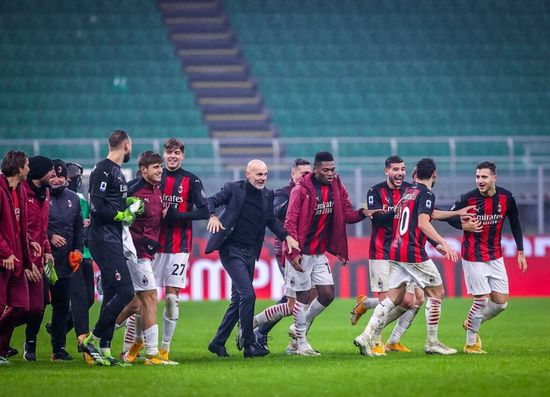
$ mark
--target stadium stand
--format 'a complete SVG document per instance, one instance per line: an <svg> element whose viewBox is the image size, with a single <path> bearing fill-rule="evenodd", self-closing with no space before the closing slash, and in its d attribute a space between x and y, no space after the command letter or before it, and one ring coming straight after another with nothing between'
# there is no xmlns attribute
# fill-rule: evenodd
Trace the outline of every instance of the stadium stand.
<svg viewBox="0 0 550 397"><path fill-rule="evenodd" d="M541 1L473 1L441 2L436 0L408 1L351 0L344 2L321 0L296 2L287 0L242 0L223 3L268 105L271 109L281 137L303 136L420 137L447 136L468 137L485 136L550 135L550 98L547 91L550 81L549 67L550 31L548 3ZM448 155L450 144L443 142L400 145L398 154L407 157ZM506 155L509 147L503 144L457 147L457 155L479 156ZM361 156L360 148L340 145L341 155ZM283 149L290 155L301 150L287 146ZM388 153L383 145L373 150Z"/></svg>
<svg viewBox="0 0 550 397"><path fill-rule="evenodd" d="M550 99L547 88L550 84L549 3L539 0L520 2L512 0L458 1L349 0L343 3L326 0L238 0L178 0L68 1L13 0L1 2L0 21L3 31L0 41L0 151L14 144L6 139L40 139L16 144L53 157L74 154L86 165L98 159L89 157L90 147L98 138L103 152L105 134L114 128L125 128L144 144L173 135L200 140L193 153L206 163L212 158L262 156L284 164L295 155L305 156L320 148L337 151L340 165L376 164L389 153L398 153L409 161L425 155L447 160L447 169L471 169L471 163L480 157L490 157L515 168L550 163ZM70 143L70 148L62 148L54 142Z"/></svg>
<svg viewBox="0 0 550 397"><path fill-rule="evenodd" d="M182 137L207 137L208 133L170 42L161 17L153 1L83 1L61 0L44 2L39 0L2 1L0 19L3 33L0 38L0 109L0 138L101 138L103 145L106 134L115 128L129 130L134 138L166 137L175 134ZM80 158L91 157L89 143L76 143L70 147L60 147L53 145L41 145L41 153L47 156Z"/></svg>

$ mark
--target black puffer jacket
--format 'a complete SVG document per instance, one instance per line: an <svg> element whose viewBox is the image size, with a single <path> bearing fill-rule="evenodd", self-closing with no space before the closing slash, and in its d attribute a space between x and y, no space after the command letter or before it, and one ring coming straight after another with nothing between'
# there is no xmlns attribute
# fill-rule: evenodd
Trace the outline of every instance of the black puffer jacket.
<svg viewBox="0 0 550 397"><path fill-rule="evenodd" d="M59 248L51 244L52 253L55 260L55 266L58 277L62 278L71 277L72 270L69 264L69 252L77 249L82 252L83 248L84 236L83 220L80 205L80 200L77 194L65 188L62 192L57 193L52 189L50 197L50 208L48 226L48 237L51 243L51 238L53 234L59 235L65 239L67 244Z"/></svg>

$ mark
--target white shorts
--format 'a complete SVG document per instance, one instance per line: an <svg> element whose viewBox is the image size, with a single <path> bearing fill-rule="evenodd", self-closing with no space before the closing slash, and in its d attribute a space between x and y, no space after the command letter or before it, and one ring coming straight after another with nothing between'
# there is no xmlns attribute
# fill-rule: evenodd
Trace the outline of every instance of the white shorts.
<svg viewBox="0 0 550 397"><path fill-rule="evenodd" d="M442 279L438 270L433 261L430 259L426 261L418 263L412 263L389 261L391 270L389 285L390 289L397 288L403 284L407 284L407 292L412 282L421 288L431 287L435 287L442 284Z"/></svg>
<svg viewBox="0 0 550 397"><path fill-rule="evenodd" d="M135 292L154 290L156 290L157 286L152 266L152 260L144 258L137 259L137 263L127 259L127 263L130 274Z"/></svg>
<svg viewBox="0 0 550 397"><path fill-rule="evenodd" d="M159 287L168 287L183 288L186 286L187 272L187 268L189 257L189 253L157 253L155 256L155 261L153 267L154 272L158 288Z"/></svg>
<svg viewBox="0 0 550 397"><path fill-rule="evenodd" d="M285 267L285 288L295 292L308 291L314 286L321 285L334 285L333 278L326 255L323 254L319 255L303 255L302 257L301 266L304 272L298 272L289 262Z"/></svg>
<svg viewBox="0 0 550 397"><path fill-rule="evenodd" d="M502 257L498 259L485 262L471 262L463 259L462 262L463 271L468 294L473 295L486 295L495 292L505 294L509 294L509 287L507 274L503 259Z"/></svg>
<svg viewBox="0 0 550 397"><path fill-rule="evenodd" d="M369 259L369 272L370 288L372 292L387 292L389 289L390 269L389 260L383 260Z"/></svg>

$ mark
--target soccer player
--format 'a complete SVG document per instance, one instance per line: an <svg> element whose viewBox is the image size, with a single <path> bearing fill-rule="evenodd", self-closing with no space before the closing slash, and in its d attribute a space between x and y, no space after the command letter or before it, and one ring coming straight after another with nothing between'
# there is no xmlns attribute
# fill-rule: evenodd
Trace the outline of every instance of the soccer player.
<svg viewBox="0 0 550 397"><path fill-rule="evenodd" d="M384 300L387 295L390 276L389 253L392 240L393 230L396 226L396 222L394 208L401 199L405 190L412 185L405 181L406 169L404 161L398 156L391 156L386 159L384 171L387 180L370 188L367 195L367 204L370 209L381 208L387 212L374 215L372 219L372 227L369 252L369 275L371 291L378 293L378 299L364 296L357 296L357 303L351 313L351 325L356 325L359 319L368 309L376 307L378 303ZM424 297L421 290L415 294L414 284L411 283L400 305L395 307L387 321L387 325L397 318L399 319L386 346L387 351L410 352L410 350L399 342L401 336L406 332L424 301Z"/></svg>
<svg viewBox="0 0 550 397"><path fill-rule="evenodd" d="M390 249L390 266L392 267L387 297L377 305L363 333L354 339L354 343L363 355L385 355L384 350L375 349L381 332L392 309L402 301L408 285L413 282L423 289L428 297L426 305L427 337L425 352L429 354L455 354L456 350L448 347L439 342L437 333L441 310L441 302L444 295L444 290L441 277L433 261L429 259L424 248L428 237L436 242L447 259L457 261L456 253L431 225L431 218L434 210L435 196L431 190L437 177L435 164L432 159L422 159L417 164L417 182L406 190L397 209L397 225L393 230L392 243Z"/></svg>
<svg viewBox="0 0 550 397"><path fill-rule="evenodd" d="M368 209L385 209L384 213L375 214L372 219L372 228L370 242L369 275L371 291L378 293L378 299L358 295L356 304L351 313L351 325L356 325L359 319L368 309L373 308L385 299L389 288L390 268L389 260L390 256L390 247L392 242L393 230L397 228L397 219L394 211L396 206L400 201L407 188L413 186L405 181L406 169L404 161L397 155L386 158L384 172L387 180L369 188L367 196ZM375 349L402 352L411 352L408 348L400 343L400 339L410 326L424 300L424 294L421 288L415 287L415 283L410 283L407 288L407 292L400 304L391 311L387 320L386 326L397 318L399 319L385 347L378 340ZM444 219L452 214L448 211L434 210L434 219ZM463 227L472 227L471 223L465 223ZM438 248L436 242L430 241L433 246ZM416 170L413 170L413 182L415 178Z"/></svg>
<svg viewBox="0 0 550 397"><path fill-rule="evenodd" d="M165 308L163 314L163 334L159 354L168 361L171 342L179 316L178 297L181 288L186 286L186 270L192 245L192 220L207 219L209 215L205 193L202 182L199 177L181 167L185 155L183 142L175 138L170 138L164 144L164 156L165 168L163 173L160 187L166 214L161 226L158 251L155 255L154 269L157 286L165 288Z"/></svg>
<svg viewBox="0 0 550 397"><path fill-rule="evenodd" d="M96 164L90 176L90 195L91 223L89 231L89 245L90 251L101 272L101 276L103 291L103 302L98 321L93 329L83 341L81 348L83 352L88 353L98 365L106 365L117 364L110 351L110 343L113 333L116 319L121 310L135 297L131 278L123 251L123 225L128 226L135 220L135 214L128 206L126 180L120 168L122 164L129 161L132 147L132 142L128 133L121 130L114 130L109 137L109 151L107 158ZM100 349L100 339L103 344Z"/></svg>
<svg viewBox="0 0 550 397"><path fill-rule="evenodd" d="M131 235L137 251L137 260L127 260L136 295L130 304L126 306L121 315L128 314L137 306L139 310L135 317L136 336L138 336L126 354L124 360L131 363L135 361L140 350L145 346L146 352L145 365L174 365L178 363L160 357L158 347L157 300L157 287L153 270L152 263L155 254L159 246L158 240L163 213L162 194L159 187L163 171L162 166L163 160L160 155L151 151L147 151L140 154L138 161L140 176L129 183L129 195L140 198L144 203L144 212L137 216L135 221L130 228ZM119 315L117 322L121 319Z"/></svg>
<svg viewBox="0 0 550 397"><path fill-rule="evenodd" d="M464 324L466 331L466 343L463 349L465 353L478 354L486 353L482 348L481 340L478 333L481 323L490 320L505 310L508 304L509 289L508 280L503 258L501 243L501 237L504 221L508 217L517 249L517 259L519 267L524 273L527 269L527 263L523 249L523 239L516 201L512 193L505 189L496 185L497 176L495 163L487 161L478 164L476 168L476 181L477 189L472 190L463 195L457 200L451 209L459 209L471 205L475 206L476 210L474 216L482 223L482 233L464 232L461 251L463 271L468 293L474 296L474 300ZM449 223L460 229L460 220L455 218Z"/></svg>
<svg viewBox="0 0 550 397"><path fill-rule="evenodd" d="M38 270L42 275L45 262L53 260L51 247L48 238L48 220L50 205L50 195L49 191L50 181L54 174L53 163L51 159L41 156L34 156L29 159L29 172L26 180L21 182L27 193L27 215L29 236L31 243L31 259ZM21 321L26 324L24 349L23 358L27 361L36 361L36 340L43 317L45 305L44 298L44 282L41 276L37 281L28 283L29 293L29 311Z"/></svg>
<svg viewBox="0 0 550 397"><path fill-rule="evenodd" d="M49 285L49 290L51 297L52 314L50 327L51 333L52 350L51 361L65 361L72 360L72 356L65 350L67 327L67 319L70 311L71 279L74 273L81 265L84 236L84 227L80 204L80 199L77 194L67 188L67 176L68 172L65 163L60 160L54 160L54 167L55 173L51 181L50 211L48 225L48 233L55 262L55 267L58 280L54 283Z"/></svg>
<svg viewBox="0 0 550 397"><path fill-rule="evenodd" d="M291 315L295 299L295 292L288 288L285 288L285 295L274 305L267 308L255 316L253 325L255 329L255 336L258 343L267 349L267 336L270 330L284 317ZM293 161L290 174L291 178L289 184L275 191L273 204L276 217L283 223L285 219L291 190L299 183L304 175L311 172L311 163L307 160L299 158ZM282 241L275 236L274 249L275 257L281 273L284 277L285 258L282 249ZM311 290L316 294L316 289Z"/></svg>
<svg viewBox="0 0 550 397"><path fill-rule="evenodd" d="M32 262L29 247L27 212L27 197L25 189L20 182L26 179L29 171L29 163L26 153L19 151L8 151L2 160L0 180L0 214L2 221L2 226L0 230L0 365L10 363L6 356L9 348L9 344L13 331L16 326L29 310L29 294L27 279L36 282L40 279L41 274Z"/></svg>
<svg viewBox="0 0 550 397"><path fill-rule="evenodd" d="M325 252L327 251L338 257L345 264L348 260L348 245L346 231L346 224L356 223L364 219L369 214L367 210L353 210L347 191L335 172L336 167L333 156L328 152L318 152L315 157L313 172L304 176L301 183L292 190L284 225L290 236L299 242L300 251L289 252L290 266L285 267L285 286L296 292L296 301L293 308L294 326L293 331L297 344L296 355L315 356L320 354L311 347L307 340L306 335L311 323L334 299L334 282ZM318 297L309 303L309 292L312 287L316 288Z"/></svg>

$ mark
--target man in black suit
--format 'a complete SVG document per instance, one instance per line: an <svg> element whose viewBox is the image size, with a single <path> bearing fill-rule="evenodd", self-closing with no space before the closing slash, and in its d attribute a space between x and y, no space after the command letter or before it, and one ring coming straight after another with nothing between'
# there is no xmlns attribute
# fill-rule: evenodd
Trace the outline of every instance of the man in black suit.
<svg viewBox="0 0 550 397"><path fill-rule="evenodd" d="M231 302L215 335L207 349L221 357L229 356L224 346L235 325L240 320L244 343L244 357L264 356L270 352L256 342L253 332L253 323L255 294L252 283L255 265L255 261L259 258L264 238L266 225L280 240L286 240L289 250L295 249L299 250L297 242L287 233L274 215L273 206L274 191L264 188L267 177L267 166L262 160L251 160L246 167L246 180L226 183L221 191L208 199L210 215L207 230L212 233L206 247L206 254L218 249L222 265L232 279L232 291ZM219 218L214 209L224 206Z"/></svg>

